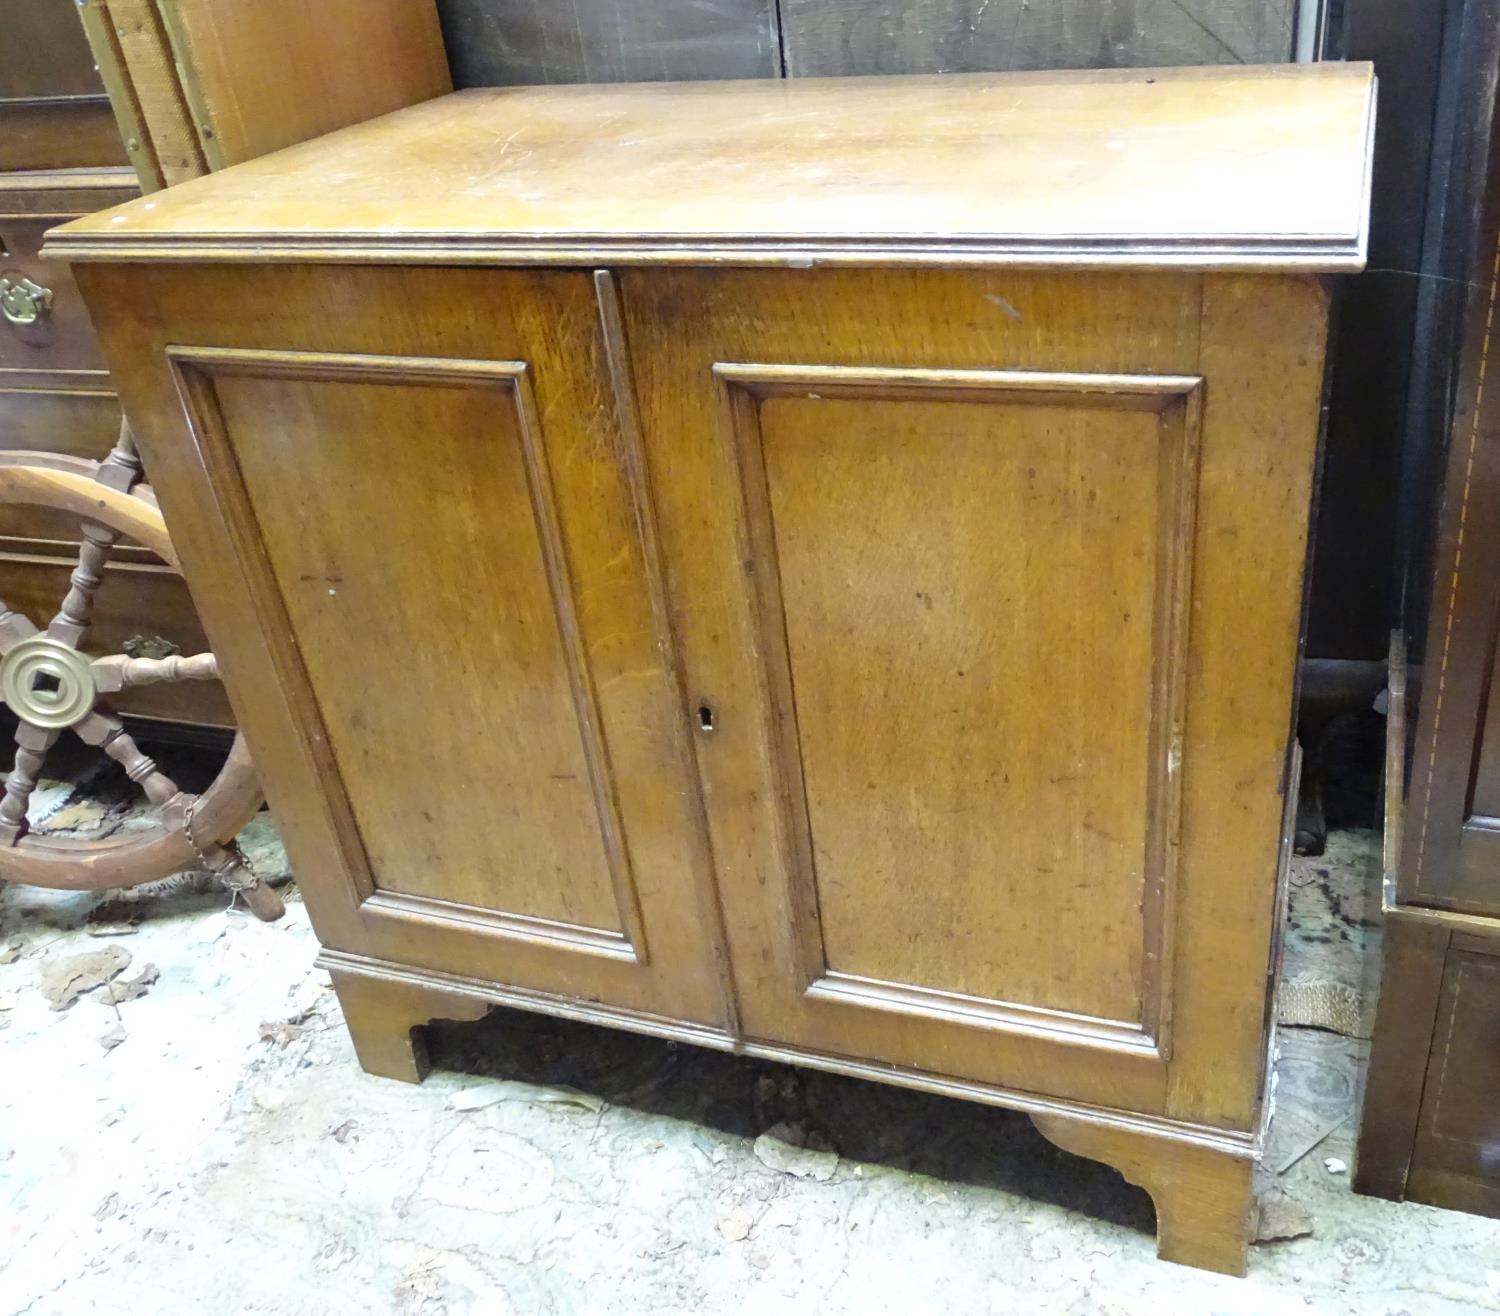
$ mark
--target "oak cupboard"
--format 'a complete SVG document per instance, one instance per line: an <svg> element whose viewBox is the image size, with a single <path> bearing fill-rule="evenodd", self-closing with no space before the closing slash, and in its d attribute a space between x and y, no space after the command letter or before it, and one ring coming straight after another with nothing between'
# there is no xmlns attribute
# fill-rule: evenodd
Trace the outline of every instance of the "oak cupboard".
<svg viewBox="0 0 1500 1316"><path fill-rule="evenodd" d="M493 90L449 96L196 181L54 234L92 307L302 883L363 1064L378 1074L422 1076L421 1026L501 1002L1015 1107L1065 1147L1112 1163L1154 1195L1163 1256L1232 1272L1243 1269L1260 1141L1306 527L1317 445L1330 274L1363 263L1373 83L1368 66Z"/></svg>

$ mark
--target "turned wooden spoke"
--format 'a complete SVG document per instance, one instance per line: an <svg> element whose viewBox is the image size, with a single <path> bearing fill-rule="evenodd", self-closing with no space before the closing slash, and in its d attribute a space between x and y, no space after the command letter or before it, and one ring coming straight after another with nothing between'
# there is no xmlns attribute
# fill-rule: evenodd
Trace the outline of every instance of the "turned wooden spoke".
<svg viewBox="0 0 1500 1316"><path fill-rule="evenodd" d="M98 482L121 492L129 492L143 477L143 469L129 421L122 419L117 441L106 458L99 464L95 477Z"/></svg>
<svg viewBox="0 0 1500 1316"><path fill-rule="evenodd" d="M102 581L111 550L121 537L118 531L100 523L84 522L78 566L70 577L70 587L58 613L47 629L49 635L77 648L91 625L93 598ZM101 485L125 494L142 478L142 467L128 421L122 420L117 441L106 458L99 465L94 477Z"/></svg>
<svg viewBox="0 0 1500 1316"><path fill-rule="evenodd" d="M70 587L57 614L47 628L48 635L77 648L91 626L93 599L103 579L103 572L112 548L121 536L106 526L86 522L82 528L82 540L78 564L70 578Z"/></svg>
<svg viewBox="0 0 1500 1316"><path fill-rule="evenodd" d="M113 714L97 708L72 729L86 742L100 748L123 767L129 777L139 785L153 804L164 805L181 793L175 782L158 768L154 760L142 751L125 729L123 722Z"/></svg>
<svg viewBox="0 0 1500 1316"><path fill-rule="evenodd" d="M94 596L103 580L103 572L113 548L123 536L119 531L100 523L84 521L79 563L70 579L70 587L57 614L48 627L48 635L78 648L91 625ZM142 478L142 466L128 421L122 420L117 442L98 467L93 478L102 486L126 495Z"/></svg>
<svg viewBox="0 0 1500 1316"><path fill-rule="evenodd" d="M16 735L16 750L13 766L4 783L4 794L0 801L0 840L11 845L26 832L29 801L38 783L47 750L55 743L59 732L36 727L23 721L19 724Z"/></svg>
<svg viewBox="0 0 1500 1316"><path fill-rule="evenodd" d="M132 658L127 655L113 655L95 660L91 665L98 690L102 693L114 693L131 687L183 680L213 680L218 678L217 662L212 652L185 657L174 656L163 659Z"/></svg>
<svg viewBox="0 0 1500 1316"><path fill-rule="evenodd" d="M38 633L37 627L25 616L12 610L0 601L0 654L3 654L23 640L30 638Z"/></svg>

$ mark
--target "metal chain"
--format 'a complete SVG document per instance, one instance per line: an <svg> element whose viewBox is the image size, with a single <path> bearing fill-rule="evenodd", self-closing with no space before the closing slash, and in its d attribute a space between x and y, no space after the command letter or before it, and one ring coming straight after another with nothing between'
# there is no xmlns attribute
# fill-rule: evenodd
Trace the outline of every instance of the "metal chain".
<svg viewBox="0 0 1500 1316"><path fill-rule="evenodd" d="M236 895L259 884L260 879L255 875L236 838L232 838L219 847L227 853L230 862L221 866L213 863L197 842L192 830L193 815L200 797L194 795L185 808L183 830L190 847L203 869L214 874L225 888Z"/></svg>
<svg viewBox="0 0 1500 1316"><path fill-rule="evenodd" d="M223 870L216 870L216 876L223 886L235 895L260 885L260 880L250 868L241 849L236 841L232 841L225 846L234 859L234 863Z"/></svg>
<svg viewBox="0 0 1500 1316"><path fill-rule="evenodd" d="M207 856L198 844L192 830L193 816L200 797L195 795L191 797L185 808L183 830L186 838L195 856L204 869L212 871L212 866Z"/></svg>

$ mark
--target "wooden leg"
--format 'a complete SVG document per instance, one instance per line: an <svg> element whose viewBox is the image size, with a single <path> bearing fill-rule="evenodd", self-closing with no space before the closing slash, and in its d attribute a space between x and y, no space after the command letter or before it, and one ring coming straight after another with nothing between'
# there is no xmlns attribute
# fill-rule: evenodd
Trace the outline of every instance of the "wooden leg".
<svg viewBox="0 0 1500 1316"><path fill-rule="evenodd" d="M437 1019L467 1021L483 1018L491 1008L486 1001L405 981L334 971L330 972L360 1064L369 1074L419 1084L431 1069L423 1035L426 1025Z"/></svg>
<svg viewBox="0 0 1500 1316"><path fill-rule="evenodd" d="M1254 1157L1229 1150L1223 1150L1061 1115L1032 1116L1042 1134L1065 1151L1113 1166L1129 1181L1147 1190L1157 1211L1158 1256L1165 1260L1237 1276L1244 1275L1254 1215Z"/></svg>

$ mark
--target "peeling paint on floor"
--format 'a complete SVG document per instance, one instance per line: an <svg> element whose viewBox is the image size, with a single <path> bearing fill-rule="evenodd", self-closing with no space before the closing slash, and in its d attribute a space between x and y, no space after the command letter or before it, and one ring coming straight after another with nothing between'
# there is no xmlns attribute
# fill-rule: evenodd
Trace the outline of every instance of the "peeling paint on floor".
<svg viewBox="0 0 1500 1316"><path fill-rule="evenodd" d="M0 1311L40 1316L399 1313L403 1316L569 1316L573 1313L851 1313L1041 1313L1414 1316L1500 1311L1500 1221L1357 1197L1328 1161L1352 1162L1357 1082L1368 1044L1313 1030L1283 1030L1277 1112L1265 1168L1287 1203L1312 1217L1312 1235L1253 1248L1248 1279L1233 1280L1155 1261L1149 1200L1105 1168L1058 1153L1020 1117L963 1103L506 1011L476 1025L446 1025L431 1039L438 1061L470 1072L440 1072L418 1089L360 1073L302 906L291 890L288 918L269 927L226 907L221 894L184 891L137 906L130 918L88 922L98 898L15 889L0 891ZM106 946L129 952L113 983L158 970L137 995L111 1003L101 987L54 1011L42 991L49 968Z"/></svg>

